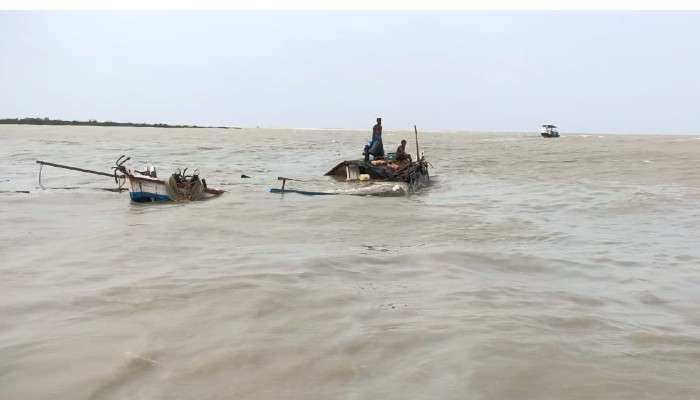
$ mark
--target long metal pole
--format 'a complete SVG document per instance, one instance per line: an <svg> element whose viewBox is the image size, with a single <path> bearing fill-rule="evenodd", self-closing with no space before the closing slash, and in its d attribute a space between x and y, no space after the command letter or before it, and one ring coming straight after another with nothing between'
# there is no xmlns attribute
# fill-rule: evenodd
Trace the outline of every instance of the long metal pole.
<svg viewBox="0 0 700 400"><path fill-rule="evenodd" d="M114 174L107 173L75 167L74 167L58 164L42 161L37 160L36 163L42 165L46 165L54 167L60 168L77 171L87 173L110 177L114 177Z"/></svg>

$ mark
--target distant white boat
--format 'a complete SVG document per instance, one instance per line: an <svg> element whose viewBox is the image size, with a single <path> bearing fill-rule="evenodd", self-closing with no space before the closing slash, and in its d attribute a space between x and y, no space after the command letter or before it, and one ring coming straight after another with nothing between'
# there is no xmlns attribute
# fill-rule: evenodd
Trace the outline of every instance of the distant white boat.
<svg viewBox="0 0 700 400"><path fill-rule="evenodd" d="M541 132L540 132L542 137L549 138L558 137L560 136L556 126L554 125L548 124L544 124L546 125L542 125Z"/></svg>

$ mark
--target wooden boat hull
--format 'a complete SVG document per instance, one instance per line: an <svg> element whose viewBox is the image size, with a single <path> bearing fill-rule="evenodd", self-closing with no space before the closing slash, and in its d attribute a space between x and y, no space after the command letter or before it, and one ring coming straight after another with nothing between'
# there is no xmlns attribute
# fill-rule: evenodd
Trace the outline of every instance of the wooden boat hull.
<svg viewBox="0 0 700 400"><path fill-rule="evenodd" d="M132 201L141 203L146 202L161 202L172 201L164 181L153 178L141 177L131 175L127 175L129 186L129 194Z"/></svg>
<svg viewBox="0 0 700 400"><path fill-rule="evenodd" d="M171 193L168 189L166 182L158 179L146 176L138 176L131 174L125 174L128 180L130 197L133 202L144 203L176 201L172 198ZM195 200L204 200L219 196L225 192L222 190L205 188L201 194Z"/></svg>
<svg viewBox="0 0 700 400"><path fill-rule="evenodd" d="M396 169L385 165L373 165L371 162L363 160L348 160L340 163L325 174L327 176L331 176L337 179L346 180L357 180L359 175L369 175L371 180L383 182L405 182L408 186L409 192L414 192L429 184L430 180L427 162L423 161L410 163L402 166Z"/></svg>

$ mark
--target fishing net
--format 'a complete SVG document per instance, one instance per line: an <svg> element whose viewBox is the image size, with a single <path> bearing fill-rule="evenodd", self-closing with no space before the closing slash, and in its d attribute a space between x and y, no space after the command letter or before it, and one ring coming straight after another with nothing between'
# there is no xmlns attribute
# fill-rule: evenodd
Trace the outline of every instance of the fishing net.
<svg viewBox="0 0 700 400"><path fill-rule="evenodd" d="M165 185L166 186L166 190L170 198L174 201L184 201L199 200L204 197L205 188L201 180L198 179L193 181L178 181L174 173L168 180Z"/></svg>

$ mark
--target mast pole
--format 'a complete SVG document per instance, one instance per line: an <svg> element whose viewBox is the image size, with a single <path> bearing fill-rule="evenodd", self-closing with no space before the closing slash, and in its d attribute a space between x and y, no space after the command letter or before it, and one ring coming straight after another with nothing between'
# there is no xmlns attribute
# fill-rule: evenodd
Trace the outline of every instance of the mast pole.
<svg viewBox="0 0 700 400"><path fill-rule="evenodd" d="M418 162L420 161L420 157L418 141L418 134L416 125L414 124L415 137L416 147L416 162Z"/></svg>

